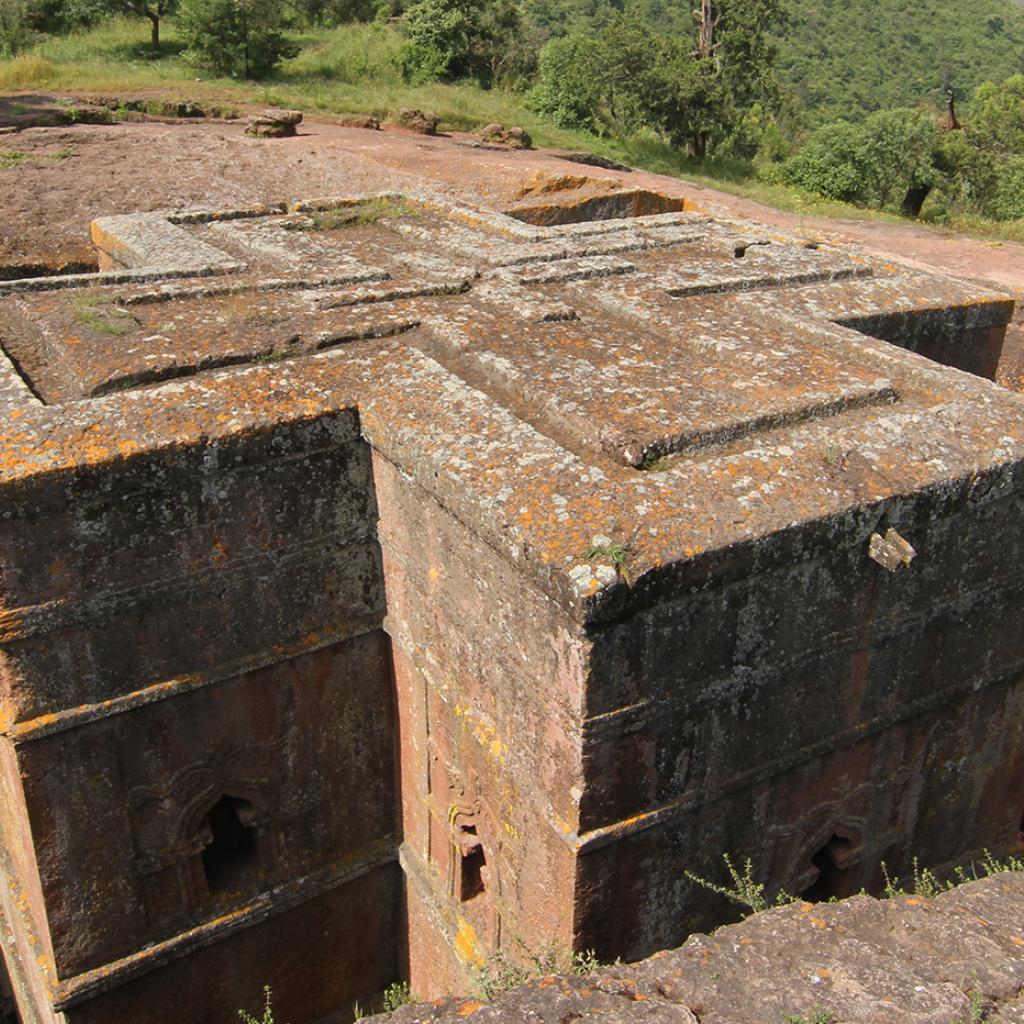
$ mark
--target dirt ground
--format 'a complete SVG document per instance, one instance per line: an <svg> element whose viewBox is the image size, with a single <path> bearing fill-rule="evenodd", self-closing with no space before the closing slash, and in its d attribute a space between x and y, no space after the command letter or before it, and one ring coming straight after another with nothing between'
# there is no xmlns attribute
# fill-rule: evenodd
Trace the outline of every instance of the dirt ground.
<svg viewBox="0 0 1024 1024"><path fill-rule="evenodd" d="M0 97L0 268L36 264L59 268L93 260L87 228L95 216L162 208L212 208L385 189L426 189L466 201L500 206L513 200L531 174L582 174L686 197L712 212L798 230L806 235L841 240L882 257L983 282L1020 297L1024 295L1024 244L988 242L912 224L802 217L690 183L641 171L617 172L573 164L548 151L515 151L482 146L472 136L456 134L433 138L390 127L377 131L342 126L325 119L307 118L293 139L263 140L246 137L242 122L183 121L25 128L23 117L3 118L4 108L32 109L32 95ZM1024 326L1011 327L999 382L1024 390Z"/></svg>

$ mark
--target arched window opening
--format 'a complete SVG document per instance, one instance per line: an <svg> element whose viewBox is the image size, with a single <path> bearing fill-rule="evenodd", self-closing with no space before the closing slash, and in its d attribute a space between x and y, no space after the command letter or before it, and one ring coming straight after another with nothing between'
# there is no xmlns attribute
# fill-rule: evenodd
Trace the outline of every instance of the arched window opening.
<svg viewBox="0 0 1024 1024"><path fill-rule="evenodd" d="M203 831L211 838L202 852L202 862L208 888L211 893L240 888L247 880L255 863L256 847L256 834L252 822L253 807L245 800L223 795L211 809L204 820Z"/></svg>
<svg viewBox="0 0 1024 1024"><path fill-rule="evenodd" d="M483 846L478 837L475 825L462 826L460 842L459 898L463 903L482 894L486 888L486 856Z"/></svg>
<svg viewBox="0 0 1024 1024"><path fill-rule="evenodd" d="M843 898L854 893L854 870L850 856L853 849L853 842L849 839L833 834L826 844L817 851L812 858L812 864L818 871L817 879L800 895L807 902L823 902L833 898Z"/></svg>

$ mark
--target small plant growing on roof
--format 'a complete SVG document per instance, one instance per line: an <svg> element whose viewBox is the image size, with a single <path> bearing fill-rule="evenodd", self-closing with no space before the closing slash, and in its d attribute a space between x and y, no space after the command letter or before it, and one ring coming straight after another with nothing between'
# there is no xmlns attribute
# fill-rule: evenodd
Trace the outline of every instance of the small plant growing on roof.
<svg viewBox="0 0 1024 1024"><path fill-rule="evenodd" d="M384 991L383 996L383 1008L384 1012L392 1012L402 1006L411 1002L412 998L410 988L407 982L395 982L387 987Z"/></svg>
<svg viewBox="0 0 1024 1024"><path fill-rule="evenodd" d="M76 292L71 300L73 316L80 323L97 333L112 336L119 336L126 333L138 324L137 318L128 311L117 306L115 298L97 289L89 288Z"/></svg>
<svg viewBox="0 0 1024 1024"><path fill-rule="evenodd" d="M662 472L668 470L671 465L668 458L664 455L657 455L653 453L649 453L639 468L644 471L651 472Z"/></svg>
<svg viewBox="0 0 1024 1024"><path fill-rule="evenodd" d="M814 1010L809 1017L793 1014L788 1014L783 1017L784 1024L834 1024L834 1018L830 1013L824 1010Z"/></svg>
<svg viewBox="0 0 1024 1024"><path fill-rule="evenodd" d="M605 559L611 562L618 574L629 588L633 586L633 578L630 570L629 561L631 554L631 550L628 545L623 545L602 537L595 537L592 543L584 552L584 556L589 562L598 559Z"/></svg>
<svg viewBox="0 0 1024 1024"><path fill-rule="evenodd" d="M795 897L783 891L779 891L774 900L770 901L765 894L766 885L754 880L752 860L748 857L744 862L741 870L736 867L727 853L723 853L723 859L732 883L731 887L712 882L688 870L683 873L689 880L746 908L749 913L756 913L774 906L784 905L795 901Z"/></svg>
<svg viewBox="0 0 1024 1024"><path fill-rule="evenodd" d="M275 1024L275 1020L272 1005L272 993L270 985L266 985L263 989L264 997L264 1003L261 1016L257 1018L244 1009L238 1009L238 1016L244 1024Z"/></svg>
<svg viewBox="0 0 1024 1024"><path fill-rule="evenodd" d="M599 969L602 965L593 949L587 949L572 954L572 974L577 975L584 975Z"/></svg>
<svg viewBox="0 0 1024 1024"><path fill-rule="evenodd" d="M415 219L421 217L421 211L414 205L401 199L386 197L379 197L356 203L345 203L317 210L312 210L307 213L308 221L285 225L291 230L318 231L327 231L356 226L367 226L375 224L385 219Z"/></svg>
<svg viewBox="0 0 1024 1024"><path fill-rule="evenodd" d="M927 899L931 899L962 884L1009 871L1024 872L1024 859L1012 856L1000 860L985 849L982 861L973 861L968 865L958 865L947 880L941 881L929 868L921 868L916 857L912 859L913 871L910 885L904 885L898 876L890 877L885 861L880 865L885 883L883 894L886 898L897 898L911 895Z"/></svg>
<svg viewBox="0 0 1024 1024"><path fill-rule="evenodd" d="M970 1004L969 1014L967 1018L958 1018L952 1024L984 1024L989 1020L993 1008L986 999L983 993L977 989L973 989L969 994Z"/></svg>
<svg viewBox="0 0 1024 1024"><path fill-rule="evenodd" d="M585 975L601 966L593 950L571 953L567 948L556 943L549 943L538 951L531 951L521 943L527 963L514 962L506 953L499 951L488 957L483 966L476 970L476 981L480 994L487 999L491 999L509 990L532 980L555 974Z"/></svg>

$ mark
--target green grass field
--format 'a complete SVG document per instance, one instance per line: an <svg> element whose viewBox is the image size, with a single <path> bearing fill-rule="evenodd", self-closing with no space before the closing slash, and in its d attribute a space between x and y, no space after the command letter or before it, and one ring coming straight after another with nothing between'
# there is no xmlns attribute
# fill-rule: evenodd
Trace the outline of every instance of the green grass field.
<svg viewBox="0 0 1024 1024"><path fill-rule="evenodd" d="M149 48L149 26L144 20L118 18L86 31L46 39L15 58L0 62L0 91L37 90L124 95L146 93L210 104L243 106L276 105L334 114L368 114L392 119L402 105L434 110L448 129L472 131L492 121L525 127L537 145L591 151L648 170L682 178L798 214L843 218L900 220L892 215L832 201L760 179L752 166L741 162L709 160L698 166L685 153L647 134L625 139L600 138L555 127L528 109L524 95L500 89L484 90L473 84L410 84L403 79L401 63L402 36L391 24L359 24L293 35L301 52L284 63L272 79L256 83L212 76L186 62L171 20L162 23L162 57L154 59ZM996 223L974 218L943 226L981 237L1024 240L1024 226L1020 222Z"/></svg>

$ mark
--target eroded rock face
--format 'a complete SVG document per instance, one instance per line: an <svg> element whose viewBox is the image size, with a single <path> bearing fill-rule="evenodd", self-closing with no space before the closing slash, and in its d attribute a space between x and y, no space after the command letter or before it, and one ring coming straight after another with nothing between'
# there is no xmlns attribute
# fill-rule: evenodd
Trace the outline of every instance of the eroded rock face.
<svg viewBox="0 0 1024 1024"><path fill-rule="evenodd" d="M860 895L835 904L800 903L762 913L709 935L692 935L681 948L659 953L635 965L605 967L581 977L544 977L513 990L488 1004L478 999L455 998L404 1007L391 1014L370 1018L380 1024L519 1024L524 1021L553 1024L593 1018L655 1024L771 1024L794 1018L854 1024L943 1024L979 1020L1018 1024L1024 1010L1024 874L1017 872L982 879L931 899L914 897L879 900Z"/></svg>

